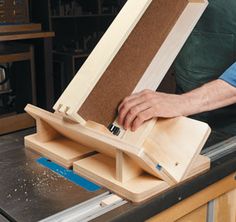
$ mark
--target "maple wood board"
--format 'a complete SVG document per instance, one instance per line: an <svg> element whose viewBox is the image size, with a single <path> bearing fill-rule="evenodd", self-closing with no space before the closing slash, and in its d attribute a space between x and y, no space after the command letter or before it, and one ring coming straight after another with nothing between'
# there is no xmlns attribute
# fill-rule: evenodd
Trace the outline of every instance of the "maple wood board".
<svg viewBox="0 0 236 222"><path fill-rule="evenodd" d="M147 68L169 33L178 18L189 2L186 0L154 0L147 9L142 17L128 38L102 76L77 113L86 120L92 120L107 126L115 120L118 105L126 96L131 94Z"/></svg>
<svg viewBox="0 0 236 222"><path fill-rule="evenodd" d="M0 118L0 135L9 133L20 130L30 128L35 126L35 122L33 118L26 113L24 113L20 114L7 116L4 117L4 116Z"/></svg>
<svg viewBox="0 0 236 222"><path fill-rule="evenodd" d="M192 164L194 164L197 158L211 131L208 125L198 121L188 118L179 117L171 119L159 119L156 124L153 128L145 141L143 145L145 152L147 152L152 160L157 164L161 166L178 182L182 181Z"/></svg>
<svg viewBox="0 0 236 222"><path fill-rule="evenodd" d="M117 149L126 154L140 167L147 172L155 176L164 180L169 184L173 184L181 181L185 175L190 165L196 158L200 152L202 145L205 141L210 130L209 126L204 123L184 117L167 120L163 120L159 121L147 140L153 140L152 144L149 142L144 143L144 146L135 146L122 140L114 135L107 134L71 121L65 121L61 115L54 114L31 105L26 105L28 106L24 109L37 120L44 123L43 133L49 141L50 139L48 134L52 134L52 146L52 152L57 152L56 146L67 147L66 141L69 140L79 143L74 147L80 147L81 145L115 158ZM40 124L37 124L39 137L37 143L37 137L32 141L31 139L31 147L35 146L39 148L40 136ZM189 136L186 136L189 132L195 135L196 140ZM58 140L58 135L59 135L67 140ZM67 157L66 156L63 151L60 155L63 158ZM70 163L72 158L67 158ZM46 143L44 143L44 149L49 149L45 147ZM181 149L183 145L184 155ZM54 154L59 155L60 151ZM28 140L26 136L26 145ZM179 165L175 164L178 161Z"/></svg>
<svg viewBox="0 0 236 222"><path fill-rule="evenodd" d="M166 182L146 173L144 173L123 183L116 180L116 171L115 167L116 167L114 158L112 158L102 154L96 154L90 157L85 158L74 163L73 170L77 173L111 190L121 196L134 202L141 202L147 199L159 194L176 185L169 186ZM195 176L200 173L208 169L210 160L206 157L199 156L192 169L195 173L194 177ZM186 179L190 179L193 175L191 174L186 177Z"/></svg>
<svg viewBox="0 0 236 222"><path fill-rule="evenodd" d="M25 147L29 148L55 162L67 168L71 168L74 162L94 154L95 152L93 150L83 146L71 140L61 137L55 139L47 142L40 142L37 138L37 134L32 134L34 135L26 136L25 139Z"/></svg>
<svg viewBox="0 0 236 222"><path fill-rule="evenodd" d="M121 47L128 37L133 29L136 25L151 2L153 0L145 0L139 1L133 0L129 0L122 9L106 32L101 39L90 55L74 78L61 96L53 108L63 114L67 114L70 118L79 122L83 123L84 121L77 113L79 108L91 91L96 84L99 79L103 74Z"/></svg>
<svg viewBox="0 0 236 222"><path fill-rule="evenodd" d="M51 113L31 105L27 106L25 110L37 120L37 133L25 138L26 146L64 166L69 167L73 164L75 171L90 179L135 202L140 202L171 187L184 180L209 168L209 159L198 155L210 132L210 128L207 124L184 117L170 119L152 120L145 124L134 134L127 131L120 137L113 136L105 127L115 121L117 108L122 99L132 93L146 88L153 89L157 87L208 4L206 0L128 0L124 7L55 105L55 113ZM95 150L101 154L94 154ZM155 73L156 69L161 71Z"/></svg>
<svg viewBox="0 0 236 222"><path fill-rule="evenodd" d="M155 164L149 157L146 153L142 152L142 148L134 146L130 144L124 142L115 136L113 135L107 135L103 133L105 132L100 132L91 128L88 128L82 125L72 122L65 121L61 116L54 114L39 108L32 105L28 105L25 109L32 117L41 121L45 122L48 128L48 132L54 133L55 132L69 140L74 141L84 146L88 147L92 149L110 156L115 157L117 149L122 151L133 158L138 165L154 175L154 176L159 177L166 180L171 184L175 183L173 180L165 169L158 170ZM27 136L24 141L27 145ZM29 145L33 147L33 144ZM40 137L38 139L40 142Z"/></svg>
<svg viewBox="0 0 236 222"><path fill-rule="evenodd" d="M236 186L235 184L235 189L219 197L215 200L214 201L214 222L220 222L224 221L231 222L235 222L236 220Z"/></svg>
<svg viewBox="0 0 236 222"><path fill-rule="evenodd" d="M31 23L27 24L23 24L1 25L0 27L0 31L1 35L3 33L7 33L7 34L11 33L24 32L32 32L41 31L42 29L42 25L38 23Z"/></svg>
<svg viewBox="0 0 236 222"><path fill-rule="evenodd" d="M115 120L117 108L122 99L136 90L157 87L169 68L200 17L207 6L207 1L201 0L197 1L181 0L154 0L150 1L146 0L141 1L129 0L119 14L89 57L55 105L54 109L64 115L78 122L83 123L88 120L91 120L101 124L107 126ZM157 68L162 71L156 73L157 77L153 78L154 72Z"/></svg>
<svg viewBox="0 0 236 222"><path fill-rule="evenodd" d="M185 222L189 221L194 222L199 222L199 221L203 222L207 222L208 210L208 206L207 204L203 206L202 206L199 208L190 213L175 221L176 222ZM167 222L166 220L165 222Z"/></svg>

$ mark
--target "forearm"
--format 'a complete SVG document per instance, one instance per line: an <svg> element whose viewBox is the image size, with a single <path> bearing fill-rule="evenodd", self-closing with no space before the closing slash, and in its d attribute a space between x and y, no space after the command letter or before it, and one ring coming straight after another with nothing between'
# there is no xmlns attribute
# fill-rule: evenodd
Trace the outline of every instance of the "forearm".
<svg viewBox="0 0 236 222"><path fill-rule="evenodd" d="M187 116L212 110L232 104L236 102L236 83L235 87L224 81L226 80L217 79L187 93L180 95L162 93L149 90L145 90L138 93L133 94L125 98L120 105L118 109L119 115L118 121L120 125L123 125L125 129L130 129L134 131L146 121L152 118L158 117L167 118L172 118L180 116Z"/></svg>
<svg viewBox="0 0 236 222"><path fill-rule="evenodd" d="M192 91L181 95L182 98L184 102L183 105L183 109L182 114L186 116L187 116L207 111L209 111L229 105L236 103L236 87L231 86L231 85L224 81L220 79L218 79L203 85L203 86Z"/></svg>

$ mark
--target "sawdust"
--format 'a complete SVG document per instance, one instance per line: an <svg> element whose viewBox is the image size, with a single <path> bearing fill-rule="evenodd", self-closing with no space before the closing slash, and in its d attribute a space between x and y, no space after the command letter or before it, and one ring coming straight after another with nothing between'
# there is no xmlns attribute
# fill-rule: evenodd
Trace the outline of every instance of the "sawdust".
<svg viewBox="0 0 236 222"><path fill-rule="evenodd" d="M32 200L32 196L39 195L43 196L48 197L50 193L61 192L72 189L74 187L71 185L60 185L62 184L57 182L60 180L66 181L68 180L61 175L57 174L58 173L65 175L65 172L61 171L62 170L57 170L57 173L51 171L46 169L42 171L41 169L32 170L31 168L27 169L27 173L29 176L29 178L20 178L20 174L19 177L15 179L17 180L16 185L12 190L12 192L6 194L6 198L9 199L13 199L16 201L20 201L31 202ZM25 164L26 166L30 166L30 165L27 161Z"/></svg>

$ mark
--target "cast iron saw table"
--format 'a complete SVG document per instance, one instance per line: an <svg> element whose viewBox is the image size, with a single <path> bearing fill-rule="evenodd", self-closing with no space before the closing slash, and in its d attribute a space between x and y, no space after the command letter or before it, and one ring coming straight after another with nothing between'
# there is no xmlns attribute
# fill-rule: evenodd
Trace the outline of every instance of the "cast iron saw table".
<svg viewBox="0 0 236 222"><path fill-rule="evenodd" d="M102 208L99 204L102 199L111 195L107 189L103 188L95 192L90 192L76 185L46 168L38 164L36 161L40 156L24 148L23 141L24 136L32 133L35 129L29 129L0 137L0 222L6 221L32 222L41 220L46 221L66 221L70 222L75 221L88 221L90 220L98 222L111 221L143 221L157 214L199 191L227 176L235 172L236 166L236 137L233 137L214 132L211 136L202 152L202 154L209 156L211 159L211 169L207 172L193 179L165 192L162 194L138 205L122 200L108 207Z"/></svg>

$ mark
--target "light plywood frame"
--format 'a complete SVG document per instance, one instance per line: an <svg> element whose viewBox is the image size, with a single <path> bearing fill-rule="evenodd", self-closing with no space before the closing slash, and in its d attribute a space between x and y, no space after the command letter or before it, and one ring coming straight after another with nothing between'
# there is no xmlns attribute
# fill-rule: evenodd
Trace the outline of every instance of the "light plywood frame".
<svg viewBox="0 0 236 222"><path fill-rule="evenodd" d="M155 90L158 86L164 77L172 63L207 6L207 1L203 0L196 1L180 0L175 2L171 1L156 0L150 1L143 1L141 5L135 1L129 0L99 43L55 105L54 109L62 115L82 124L86 123L87 118L98 123L108 126L109 122L114 120L113 124L118 125L116 120L109 116L116 112L116 108L120 100L129 93L134 93L146 89ZM168 20L169 23L175 23L169 33L164 33L156 36L157 51L150 56L151 61L139 68L142 75L136 71L135 76L140 75L139 81L132 83L122 95L117 96L112 93L108 93L102 90L110 85L112 91L124 91L119 88L127 88L126 82L133 81L129 80L123 81L125 73L117 75L118 70L125 66L127 67L131 65L125 63L125 58L131 56L132 58L131 62L136 66L139 62L139 53L130 49L135 47L139 47L140 40L137 36L141 35L143 37L142 26L148 26L146 32L151 31L155 31L155 25L161 29L163 28L159 21L159 17L166 19L169 15L169 11L177 10L172 19ZM120 126L121 132L119 136L122 140L135 145L141 146L148 135L156 124L156 119L149 121L139 128L136 132L126 131ZM167 17L159 11L168 9L168 15ZM148 22L156 17L156 23L152 25ZM114 97L118 97L117 102L113 102ZM143 48L146 48L147 42L145 42ZM119 80L124 86L118 84ZM115 35L115 39L110 37ZM167 38L162 40L163 36ZM139 52L147 52L143 50ZM113 99L109 98L113 95ZM128 70L124 69L123 72Z"/></svg>
<svg viewBox="0 0 236 222"><path fill-rule="evenodd" d="M137 132L123 131L119 136L115 136L108 131L106 126L115 120L117 106L122 99L129 94L145 89L155 89L159 84L208 4L206 0L146 0L140 1L128 0L126 4L87 60L54 106L56 113L51 113L30 105L25 108L27 112L36 119L37 127L37 134L25 137L25 145L60 164L68 168L73 165L75 171L100 184L135 202L140 202L209 168L210 162L209 158L198 155L210 132L209 126L204 123L184 117L180 117L172 119L154 119L146 123ZM109 92L114 89L116 93Z"/></svg>
<svg viewBox="0 0 236 222"><path fill-rule="evenodd" d="M100 41L90 55L74 78L54 106L54 109L67 117L71 118L71 119L81 123L85 123L84 119L77 114L79 108L88 96L91 91L96 84L119 50L147 8L152 1L150 0L145 0L139 1L133 0L129 0L118 15L112 24L105 33Z"/></svg>
<svg viewBox="0 0 236 222"><path fill-rule="evenodd" d="M155 167L156 163L152 164L150 156L146 153L136 147L124 143L113 135L107 136L93 128L86 128L78 124L67 122L60 116L48 112L32 106L27 106L26 111L32 115L36 120L38 124L37 134L32 135L25 137L25 145L31 149L66 167L74 166L74 171L85 177L110 189L124 197L135 202L139 202L151 197L175 185L166 175L162 175ZM209 158L202 156L198 156L192 167L182 181L187 179L209 169L210 163ZM118 172L117 162L123 170L123 174ZM93 150L102 152L97 155ZM117 155L118 150L120 153ZM121 152L121 146L123 152Z"/></svg>
<svg viewBox="0 0 236 222"><path fill-rule="evenodd" d="M183 0L174 1L170 0L152 0L154 1L146 0L140 1L132 0L128 0L126 4L105 34L59 99L53 108L62 115L84 125L88 119L107 126L112 121L112 117L107 117L114 114L120 100L130 93L139 91L146 88L153 89L157 88L169 68L202 14L207 6L208 2L204 0L195 1ZM156 19L156 23L161 27L158 28L166 29L162 36L157 36L157 52L154 52L149 56L150 60L137 70L134 76L140 75L141 79L129 85L128 90L126 84L132 80L120 81L123 85L123 89L119 88L110 81L111 75L114 80L118 74L119 70L130 65L124 64L127 57L134 66L134 67L141 63L138 57L147 56L137 52L130 52L133 48L141 46L134 44L140 44L143 39L138 39L137 35L142 34L144 38L153 34L148 31L160 32L162 30L156 30L150 23L151 19ZM117 102L110 106L112 102L110 95L115 93L115 91L124 91L124 95L120 95ZM160 25L166 21L164 21L159 24L161 19L167 19L174 14L172 20L167 21L169 27L165 28ZM121 73L122 78L126 78L129 73ZM153 42L145 42L144 49ZM162 9L166 10L167 16L162 15ZM107 87L106 93L99 91ZM107 93L107 91L112 91L113 93ZM134 60L135 55L138 60ZM147 29L144 25L148 25ZM140 71L145 73L139 73Z"/></svg>
<svg viewBox="0 0 236 222"><path fill-rule="evenodd" d="M130 176L128 180L121 182L116 179L116 171L114 161L112 158L105 155L100 154L96 154L96 155L74 162L73 168L75 172L109 189L125 198L134 202L141 202L161 193L172 187L176 186L175 184L171 184L171 185L164 181L144 172L140 173L139 176L131 177ZM195 172L195 174L188 174L182 182L191 178L209 169L210 163L209 159L199 155L196 162L191 169L190 172ZM101 171L102 173L97 174Z"/></svg>
<svg viewBox="0 0 236 222"><path fill-rule="evenodd" d="M178 20L173 28L170 32L148 67L143 76L135 88L133 93L139 92L144 89L156 90L165 76L169 69L171 65L180 51L183 45L186 41L189 35L197 23L205 9L207 5L207 1L201 0L200 1L196 0L197 1L188 1L190 2L186 7L183 12L181 16Z"/></svg>
<svg viewBox="0 0 236 222"><path fill-rule="evenodd" d="M134 146L125 142L118 138L112 135L107 135L95 129L83 126L77 123L69 122L65 120L60 116L46 111L31 105L27 105L25 110L37 120L35 121L40 121L44 123L47 127L46 131L40 128L42 125L37 124L38 128L38 136L33 135L25 137L25 145L37 151L37 146L41 144L46 147L48 147L48 142L53 141L57 141L59 137L63 137L76 142L86 147L89 147L99 152L103 153L112 157L116 157L116 151L120 150L124 152L133 158L136 157L136 162L155 176L162 178L172 184L175 183L173 178L170 178L170 175L163 169L158 171L156 168L157 163L153 162L148 155L144 152L142 148ZM44 136L46 133L46 139ZM39 140L40 144L37 142Z"/></svg>
<svg viewBox="0 0 236 222"><path fill-rule="evenodd" d="M164 120L154 127L154 130L147 139L147 143L140 147L132 145L109 133L102 128L93 125L86 126L66 120L62 116L51 113L28 104L25 110L36 119L37 125L37 134L32 135L25 137L25 145L56 162L66 167L74 166L74 170L80 174L104 186L133 201L137 202L142 201L172 186L204 171L209 168L210 162L209 158L201 156L197 153L191 168L184 166L180 166L186 164L188 158L187 154L185 161L182 157L183 163L178 157L183 154L180 149L182 144L175 145L179 140L184 141L180 138L185 136L186 131L192 130L196 137L196 141L185 139L185 143L188 144L189 149L194 151L200 147L206 138L203 137L199 142L199 132L203 135L207 135L209 128L206 123L203 128L200 122L183 117L169 120ZM179 126L185 127L176 136L172 136L171 129L176 130L171 125ZM154 143L154 147L150 142L158 130L156 138L165 149L161 149ZM167 143L168 139L164 132L170 135L172 143ZM136 187L137 189L132 188L136 182L141 182L142 185ZM171 148L175 150L174 154L170 153ZM175 164L178 159L179 165ZM95 151L101 153L96 155ZM189 153L185 149L184 153ZM182 170L186 168L189 171ZM168 129L169 125L172 128Z"/></svg>
<svg viewBox="0 0 236 222"><path fill-rule="evenodd" d="M153 59L140 80L134 90L133 93L139 92L145 89L156 90L165 76L169 69L172 63L180 51L183 45L186 41L188 37L190 32L192 31L207 5L207 1L190 1L191 3L187 5L187 6L171 31L167 37L159 50ZM144 140L149 133L155 123L155 119L147 123L140 128L135 134L130 131L124 131L121 126L122 132L122 136L126 141L137 141L136 145L142 144ZM114 125L118 125L116 120ZM198 4L202 2L204 4Z"/></svg>

